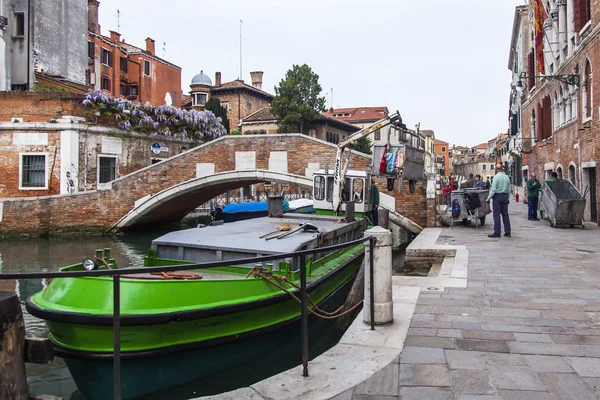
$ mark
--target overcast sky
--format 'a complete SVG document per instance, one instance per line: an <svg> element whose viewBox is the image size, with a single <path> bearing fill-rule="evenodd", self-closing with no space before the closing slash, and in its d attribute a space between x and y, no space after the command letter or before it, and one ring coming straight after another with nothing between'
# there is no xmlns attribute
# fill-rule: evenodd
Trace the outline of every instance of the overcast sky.
<svg viewBox="0 0 600 400"><path fill-rule="evenodd" d="M223 82L237 79L240 74L240 20L242 20L242 79L250 83L249 71L264 71L263 90L274 94L274 88L293 65L306 63L316 72L329 108L333 88L333 107L387 106L391 112L399 110L409 129L421 122L421 129L434 129L437 138L459 145L476 145L508 129L507 117L510 73L507 67L515 5L525 4L523 0L253 0L194 1L190 0L101 0L99 22L104 36L117 29L117 9L120 10L120 32L127 42L143 48L146 36L155 39L157 56L163 57L163 41L167 44L164 58L182 68L182 88L187 94L192 77L202 70L214 81L215 71L221 71Z"/></svg>

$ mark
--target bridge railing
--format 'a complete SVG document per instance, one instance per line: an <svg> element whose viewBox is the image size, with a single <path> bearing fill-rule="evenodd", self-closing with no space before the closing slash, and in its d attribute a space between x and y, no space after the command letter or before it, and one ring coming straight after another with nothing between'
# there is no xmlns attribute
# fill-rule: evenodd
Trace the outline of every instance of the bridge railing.
<svg viewBox="0 0 600 400"><path fill-rule="evenodd" d="M251 265L295 257L300 268L301 330L301 346L303 370L303 376L308 377L308 306L306 264L306 256L342 249L369 241L369 259L364 262L369 262L370 278L370 312L371 330L375 330L374 305L374 259L373 254L376 238L369 236L335 245L313 249L275 255L198 264L192 264L151 267L119 268L88 271L29 272L23 273L0 273L0 280L33 279L44 279L86 277L109 276L113 278L113 378L114 400L121 400L121 350L120 345L121 339L120 335L121 317L121 293L120 280L122 275L131 275L143 273L155 273L191 270L206 269L235 265ZM20 378L18 373L12 377L16 380ZM4 315L0 315L0 320L4 319ZM0 335L2 332L2 326L0 326Z"/></svg>

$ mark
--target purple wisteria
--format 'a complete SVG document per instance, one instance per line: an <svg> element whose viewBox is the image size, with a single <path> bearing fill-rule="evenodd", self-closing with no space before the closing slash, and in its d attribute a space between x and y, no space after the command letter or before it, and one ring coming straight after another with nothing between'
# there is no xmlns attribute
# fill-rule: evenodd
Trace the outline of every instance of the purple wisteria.
<svg viewBox="0 0 600 400"><path fill-rule="evenodd" d="M93 89L88 91L83 101L84 105L102 114L115 115L119 129L149 133L151 135L177 136L198 140L204 140L218 137L224 135L226 131L222 124L221 118L216 116L210 111L184 110L164 105L155 107L148 103L134 103L128 100L120 98L115 98L100 90Z"/></svg>

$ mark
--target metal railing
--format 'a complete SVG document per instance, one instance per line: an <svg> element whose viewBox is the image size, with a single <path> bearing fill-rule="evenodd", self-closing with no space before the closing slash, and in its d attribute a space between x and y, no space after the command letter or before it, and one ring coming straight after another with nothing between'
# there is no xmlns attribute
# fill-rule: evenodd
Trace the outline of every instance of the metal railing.
<svg viewBox="0 0 600 400"><path fill-rule="evenodd" d="M301 333L303 376L308 377L308 328L306 256L345 248L369 241L370 293L370 329L374 330L374 278L373 265L374 261L373 254L376 238L369 236L340 244L320 248L275 255L198 264L173 265L169 266L109 269L86 271L37 272L17 273L0 273L0 280L65 278L80 277L113 276L113 378L114 400L121 400L121 359L120 336L121 315L120 300L120 281L121 275L130 275L142 273L171 272L189 270L207 269L233 265L252 264L279 260L292 257L297 257L300 268L301 322Z"/></svg>

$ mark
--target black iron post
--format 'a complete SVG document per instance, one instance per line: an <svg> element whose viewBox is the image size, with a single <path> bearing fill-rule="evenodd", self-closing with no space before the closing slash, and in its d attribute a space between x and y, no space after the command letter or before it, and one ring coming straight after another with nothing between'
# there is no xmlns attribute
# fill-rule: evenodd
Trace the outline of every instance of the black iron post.
<svg viewBox="0 0 600 400"><path fill-rule="evenodd" d="M375 242L376 238L372 236L369 242L369 247L370 283L370 314L371 330L375 330L374 314L375 310L374 299L374 252Z"/></svg>
<svg viewBox="0 0 600 400"><path fill-rule="evenodd" d="M120 372L121 368L120 357L120 275L115 275L113 278L113 344L114 350L113 361L113 372L114 400L121 400L121 376Z"/></svg>
<svg viewBox="0 0 600 400"><path fill-rule="evenodd" d="M301 282L301 326L302 354L303 374L304 378L309 376L308 371L308 337L307 314L307 288L306 265L305 266L306 256L301 254L299 257L299 263Z"/></svg>

